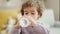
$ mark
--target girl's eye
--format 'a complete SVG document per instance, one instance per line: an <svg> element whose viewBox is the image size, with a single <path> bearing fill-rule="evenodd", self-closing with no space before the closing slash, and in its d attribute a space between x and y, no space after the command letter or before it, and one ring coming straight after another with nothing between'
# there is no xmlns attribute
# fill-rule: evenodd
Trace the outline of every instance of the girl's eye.
<svg viewBox="0 0 60 34"><path fill-rule="evenodd" d="M28 13L24 13L27 15L28 15Z"/></svg>
<svg viewBox="0 0 60 34"><path fill-rule="evenodd" d="M30 13L33 15L34 15L34 13Z"/></svg>

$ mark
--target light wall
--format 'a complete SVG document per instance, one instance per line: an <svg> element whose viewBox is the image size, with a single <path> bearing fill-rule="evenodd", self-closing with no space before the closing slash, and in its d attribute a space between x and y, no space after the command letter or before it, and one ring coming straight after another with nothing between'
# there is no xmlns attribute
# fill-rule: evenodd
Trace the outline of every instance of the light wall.
<svg viewBox="0 0 60 34"><path fill-rule="evenodd" d="M46 4L46 8L49 8L54 10L54 12L55 20L59 20L59 0L48 0L44 3Z"/></svg>
<svg viewBox="0 0 60 34"><path fill-rule="evenodd" d="M60 20L60 7L59 8L59 22ZM60 1L58 2L60 3ZM58 5L60 6L60 4Z"/></svg>

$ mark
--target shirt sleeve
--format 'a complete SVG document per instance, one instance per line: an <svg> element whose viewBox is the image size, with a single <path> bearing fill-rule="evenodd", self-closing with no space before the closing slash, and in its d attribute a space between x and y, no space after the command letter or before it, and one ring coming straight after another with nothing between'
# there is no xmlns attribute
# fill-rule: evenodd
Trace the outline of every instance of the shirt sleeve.
<svg viewBox="0 0 60 34"><path fill-rule="evenodd" d="M49 31L43 27L39 25L32 27L22 28L22 33L25 34L49 34Z"/></svg>
<svg viewBox="0 0 60 34"><path fill-rule="evenodd" d="M50 30L49 24L48 26L45 22L41 21L37 21L37 27L41 28L40 27L43 29L44 29L45 33L48 34L49 34Z"/></svg>
<svg viewBox="0 0 60 34"><path fill-rule="evenodd" d="M45 25L41 22L37 21L36 25L33 27L29 27L31 26L24 28L22 28L22 33L25 34L49 34L49 31L47 27L45 27Z"/></svg>
<svg viewBox="0 0 60 34"><path fill-rule="evenodd" d="M33 29L33 30L39 34L49 34L49 30L46 28L40 25L36 25L38 26L34 26Z"/></svg>
<svg viewBox="0 0 60 34"><path fill-rule="evenodd" d="M33 28L36 28L37 30L37 28L42 30L43 34L45 31L45 34L49 34L50 30L49 29L49 25L48 27L46 23L45 25L45 23L41 21L37 21L37 25ZM44 31L44 32L43 33L43 31Z"/></svg>

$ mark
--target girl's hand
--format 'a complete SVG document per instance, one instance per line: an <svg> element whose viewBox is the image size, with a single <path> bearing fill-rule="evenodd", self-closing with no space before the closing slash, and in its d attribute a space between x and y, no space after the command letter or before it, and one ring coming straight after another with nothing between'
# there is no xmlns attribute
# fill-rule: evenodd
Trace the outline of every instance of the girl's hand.
<svg viewBox="0 0 60 34"><path fill-rule="evenodd" d="M16 30L17 29L21 28L20 24L19 26L20 22L19 21L21 17L17 19L19 20L18 21L15 25ZM22 17L24 17L23 15Z"/></svg>
<svg viewBox="0 0 60 34"><path fill-rule="evenodd" d="M15 26L16 29L19 29L21 27L18 22Z"/></svg>
<svg viewBox="0 0 60 34"><path fill-rule="evenodd" d="M30 17L27 17L31 23L30 24L29 26L34 27L36 23L34 19L33 18L29 16Z"/></svg>

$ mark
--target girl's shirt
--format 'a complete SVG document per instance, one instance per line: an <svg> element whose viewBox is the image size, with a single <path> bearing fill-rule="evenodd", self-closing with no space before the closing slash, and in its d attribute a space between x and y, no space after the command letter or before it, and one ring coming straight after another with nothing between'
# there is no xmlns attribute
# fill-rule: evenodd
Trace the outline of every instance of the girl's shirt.
<svg viewBox="0 0 60 34"><path fill-rule="evenodd" d="M45 26L42 22L38 21L37 20L37 24L33 27L23 27L19 29L15 29L15 27L12 27L11 32L8 34L20 34L22 31L22 34L49 34L49 31L47 27L45 27Z"/></svg>

